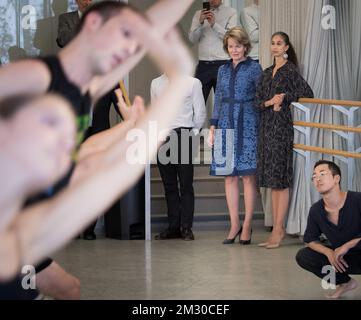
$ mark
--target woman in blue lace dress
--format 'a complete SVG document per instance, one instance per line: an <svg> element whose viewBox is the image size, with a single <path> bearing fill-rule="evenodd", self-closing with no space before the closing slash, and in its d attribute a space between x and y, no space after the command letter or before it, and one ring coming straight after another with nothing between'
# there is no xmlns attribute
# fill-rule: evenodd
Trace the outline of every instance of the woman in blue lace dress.
<svg viewBox="0 0 361 320"><path fill-rule="evenodd" d="M257 84L262 74L262 69L259 64L247 56L251 48L249 36L243 29L236 27L227 32L224 38L224 50L230 55L231 60L220 68L218 74L214 110L210 121L211 127L208 142L213 148L213 153L210 174L214 176L225 176L225 189L227 202L231 223L231 227L227 238L222 243L227 244L233 243L236 237L240 234L240 244L250 244L252 218L256 194L256 162L259 112L254 103ZM245 221L240 229L239 212L239 176L243 177L245 210Z"/></svg>

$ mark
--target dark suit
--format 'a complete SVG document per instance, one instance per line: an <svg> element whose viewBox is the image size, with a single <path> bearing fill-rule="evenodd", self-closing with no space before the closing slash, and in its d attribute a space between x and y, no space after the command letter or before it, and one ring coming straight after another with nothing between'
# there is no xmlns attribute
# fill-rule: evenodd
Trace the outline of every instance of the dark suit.
<svg viewBox="0 0 361 320"><path fill-rule="evenodd" d="M75 11L71 12L62 14L59 16L58 29L58 35L56 41L59 47L62 48L68 44L75 36L77 29L80 20L78 11Z"/></svg>

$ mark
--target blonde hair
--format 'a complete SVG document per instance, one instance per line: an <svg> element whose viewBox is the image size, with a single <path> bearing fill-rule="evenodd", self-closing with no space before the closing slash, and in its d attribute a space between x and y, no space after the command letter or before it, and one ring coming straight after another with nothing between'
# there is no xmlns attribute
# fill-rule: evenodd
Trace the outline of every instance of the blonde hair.
<svg viewBox="0 0 361 320"><path fill-rule="evenodd" d="M226 32L226 33L223 39L223 47L224 51L228 54L228 39L231 38L233 39L246 48L245 53L245 57L247 56L251 49L251 42L249 37L246 31L240 27L235 27Z"/></svg>

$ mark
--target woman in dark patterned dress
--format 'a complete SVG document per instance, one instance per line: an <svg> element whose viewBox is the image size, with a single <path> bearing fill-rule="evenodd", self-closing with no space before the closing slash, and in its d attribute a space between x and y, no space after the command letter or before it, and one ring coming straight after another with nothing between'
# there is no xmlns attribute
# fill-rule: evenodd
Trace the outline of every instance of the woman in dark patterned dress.
<svg viewBox="0 0 361 320"><path fill-rule="evenodd" d="M271 188L272 200L273 228L272 233L266 242L259 245L270 249L279 247L280 243L285 235L284 222L289 203L289 190L292 186L293 166L293 140L294 136L292 115L291 113L290 104L297 101L302 97L313 97L313 91L300 74L298 68L298 63L295 51L289 40L288 35L283 32L277 32L272 37L271 50L274 57L274 64L263 72L262 78L257 88L256 99L256 103L261 110L261 118L259 132L257 159L257 181L259 187Z"/></svg>
<svg viewBox="0 0 361 320"><path fill-rule="evenodd" d="M258 82L262 74L262 68L258 63L247 56L251 46L249 37L243 29L236 27L228 31L224 38L224 50L230 55L231 60L219 68L216 88L214 109L212 115L210 133L208 143L214 146L210 174L216 176L225 176L225 189L227 202L231 223L231 228L228 235L223 244L232 244L239 233L239 240L242 245L250 244L252 219L255 199L257 194L256 183L257 142L259 119L259 109L255 107L255 95ZM239 176L242 176L244 190L245 216L243 227L240 229L239 210Z"/></svg>

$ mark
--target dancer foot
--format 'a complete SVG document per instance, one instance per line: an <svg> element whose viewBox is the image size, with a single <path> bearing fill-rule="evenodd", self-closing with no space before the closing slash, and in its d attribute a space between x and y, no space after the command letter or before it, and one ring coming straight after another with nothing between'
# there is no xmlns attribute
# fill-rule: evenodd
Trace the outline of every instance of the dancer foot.
<svg viewBox="0 0 361 320"><path fill-rule="evenodd" d="M341 297L344 294L349 291L356 289L358 285L357 281L355 279L351 278L349 281L349 282L338 285L334 293L327 295L326 297L330 299L337 299Z"/></svg>

